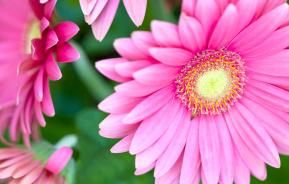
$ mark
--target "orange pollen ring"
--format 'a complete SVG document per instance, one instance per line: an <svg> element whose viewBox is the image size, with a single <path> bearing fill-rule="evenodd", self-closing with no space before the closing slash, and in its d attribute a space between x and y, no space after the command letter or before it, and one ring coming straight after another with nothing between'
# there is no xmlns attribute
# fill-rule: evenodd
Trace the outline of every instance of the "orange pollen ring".
<svg viewBox="0 0 289 184"><path fill-rule="evenodd" d="M185 66L184 66L176 80L176 92L177 96L188 109L191 110L194 116L202 114L216 115L226 111L241 97L245 83L245 76L244 63L242 59L239 54L223 49L218 50L206 50L196 54L194 58ZM214 75L214 73L219 72L221 71L223 75L220 77L223 77L217 85L223 85L221 86L217 86L217 89L222 89L220 95L216 95L215 91L210 89L208 86L209 84L203 82L202 87L207 89L203 91L210 93L213 98L211 98L199 92L198 88L199 88L198 84L199 80L207 77L208 73L213 73L209 75L209 79L202 80L204 81L210 81L219 80Z"/></svg>

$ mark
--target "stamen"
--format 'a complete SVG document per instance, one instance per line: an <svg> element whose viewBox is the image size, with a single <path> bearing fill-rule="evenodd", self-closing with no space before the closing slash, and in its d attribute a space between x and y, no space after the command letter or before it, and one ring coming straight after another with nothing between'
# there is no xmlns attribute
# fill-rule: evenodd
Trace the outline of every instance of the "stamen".
<svg viewBox="0 0 289 184"><path fill-rule="evenodd" d="M177 95L183 103L191 110L193 115L204 114L208 114L212 115L227 111L229 107L235 103L237 99L241 97L245 81L245 73L242 58L236 53L222 49L220 50L208 50L198 53L182 70L176 81Z"/></svg>

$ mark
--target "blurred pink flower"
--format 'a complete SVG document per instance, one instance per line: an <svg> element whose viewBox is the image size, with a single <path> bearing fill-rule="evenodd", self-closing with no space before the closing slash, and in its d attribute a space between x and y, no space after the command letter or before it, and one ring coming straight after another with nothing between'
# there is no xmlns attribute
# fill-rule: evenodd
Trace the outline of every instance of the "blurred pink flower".
<svg viewBox="0 0 289 184"><path fill-rule="evenodd" d="M10 0L8 1L0 1L0 10L1 14L0 19L1 28L0 33L0 46L1 50L0 61L0 82L1 86L0 103L0 134L3 135L5 130L8 128L10 132L10 138L14 141L18 140L18 135L21 131L24 136L24 140L28 145L30 134L37 134L37 130L38 124L45 127L45 121L42 112L49 116L54 116L55 113L50 93L49 80L59 80L61 77L61 72L56 62L69 62L79 59L79 54L67 41L71 39L78 31L78 26L71 22L62 22L54 26L51 23L52 16L56 0L51 0L45 4L40 4L38 0L21 0L21 3L17 0Z"/></svg>
<svg viewBox="0 0 289 184"><path fill-rule="evenodd" d="M64 178L61 173L70 160L72 156L72 151L70 148L64 147L57 150L50 156L48 160L39 160L37 154L33 150L14 147L15 148L4 148L0 149L0 178L10 184L42 184L46 183L57 184L62 184L66 183Z"/></svg>
<svg viewBox="0 0 289 184"><path fill-rule="evenodd" d="M96 39L99 40L103 40L103 39L107 33L112 23L116 13L120 0L80 0L80 4L85 17L86 22L90 25L92 26L93 33ZM124 5L129 15L136 26L140 26L144 20L147 3L147 0L123 0Z"/></svg>
<svg viewBox="0 0 289 184"><path fill-rule="evenodd" d="M279 153L289 155L289 49L288 35L289 31L289 12L288 5L283 1L236 0L232 1L214 0L184 0L183 11L178 25L160 21L154 21L151 26L151 32L139 31L133 33L131 38L117 39L114 45L121 57L104 60L96 63L96 67L102 74L115 81L123 83L115 87L116 92L99 104L100 109L110 114L100 125L100 135L109 138L119 138L123 139L112 148L112 152L117 153L128 151L136 157L136 175L142 174L154 169L154 175L158 184L166 184L177 183L185 184L200 183L215 184L219 183L228 184L236 183L250 184L250 173L262 181L266 178L266 164L275 167L280 167Z"/></svg>

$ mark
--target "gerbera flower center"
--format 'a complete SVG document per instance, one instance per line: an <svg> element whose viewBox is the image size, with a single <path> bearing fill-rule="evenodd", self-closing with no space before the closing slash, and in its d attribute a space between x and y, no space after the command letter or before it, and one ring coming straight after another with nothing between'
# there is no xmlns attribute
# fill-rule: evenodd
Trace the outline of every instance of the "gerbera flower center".
<svg viewBox="0 0 289 184"><path fill-rule="evenodd" d="M25 41L25 53L27 54L31 54L32 50L31 51L32 42L34 39L41 38L40 22L35 20L36 21L31 21L31 22L28 27Z"/></svg>
<svg viewBox="0 0 289 184"><path fill-rule="evenodd" d="M227 110L241 95L245 80L245 76L242 58L236 53L222 49L220 50L207 50L196 54L192 61L189 62L182 70L176 81L177 91L177 95L186 106L191 110L193 115L204 114L218 114Z"/></svg>

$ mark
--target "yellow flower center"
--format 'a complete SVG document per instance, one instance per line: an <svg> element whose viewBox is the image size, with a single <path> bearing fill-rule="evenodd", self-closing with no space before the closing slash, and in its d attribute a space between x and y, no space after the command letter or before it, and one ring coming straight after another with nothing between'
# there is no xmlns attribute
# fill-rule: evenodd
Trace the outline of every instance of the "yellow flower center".
<svg viewBox="0 0 289 184"><path fill-rule="evenodd" d="M229 72L221 68L222 69L218 69L205 72L200 76L196 83L196 90L199 95L209 100L215 100L225 95L226 91L230 88L230 76Z"/></svg>
<svg viewBox="0 0 289 184"><path fill-rule="evenodd" d="M204 114L218 114L227 110L240 96L243 89L245 78L243 63L242 59L238 54L225 50L206 50L196 55L193 60L186 65L182 70L176 81L177 95L183 103L191 110L193 115Z"/></svg>
<svg viewBox="0 0 289 184"><path fill-rule="evenodd" d="M31 54L32 50L31 47L32 49L32 42L34 39L41 38L40 22L35 20L31 22L28 27L25 41L25 53L27 54Z"/></svg>

